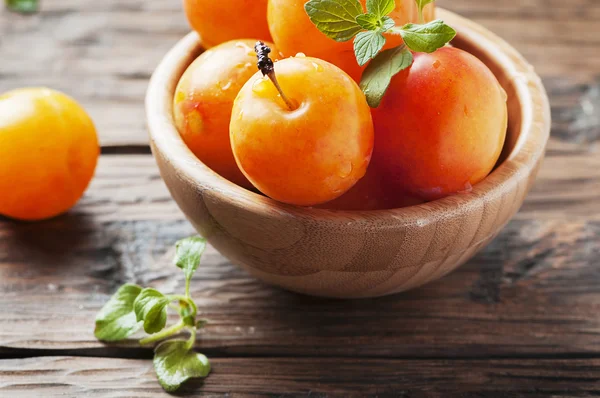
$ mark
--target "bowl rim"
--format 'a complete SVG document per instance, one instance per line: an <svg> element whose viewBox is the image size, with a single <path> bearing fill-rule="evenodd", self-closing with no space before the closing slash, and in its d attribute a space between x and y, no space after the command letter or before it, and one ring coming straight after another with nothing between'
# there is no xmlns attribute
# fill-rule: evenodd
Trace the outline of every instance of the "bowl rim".
<svg viewBox="0 0 600 398"><path fill-rule="evenodd" d="M521 117L520 133L512 151L502 163L467 195L454 195L438 200L404 208L377 210L345 211L287 205L241 187L220 176L198 160L184 142L175 126L172 114L172 98L179 79L201 50L201 39L193 31L179 41L165 56L153 74L146 95L146 113L152 149L156 157L157 152L177 170L177 176L204 192L208 192L235 207L243 207L248 211L266 216L276 214L287 216L338 221L342 218L353 219L393 218L407 224L423 221L424 213L442 218L445 214L467 212L476 203L487 202L505 194L534 171L544 155L550 132L551 116L549 101L541 80L532 67L513 47L493 33L474 22L449 11L437 8L437 17L443 19L456 29L458 35L502 67L514 88L520 105Z"/></svg>

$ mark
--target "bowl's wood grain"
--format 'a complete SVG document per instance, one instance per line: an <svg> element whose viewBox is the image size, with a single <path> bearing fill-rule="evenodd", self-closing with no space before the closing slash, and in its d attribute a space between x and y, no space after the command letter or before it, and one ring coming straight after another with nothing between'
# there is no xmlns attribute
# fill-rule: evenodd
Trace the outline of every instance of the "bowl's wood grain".
<svg viewBox="0 0 600 398"><path fill-rule="evenodd" d="M176 84L186 68L201 51L201 44L195 34L190 34L174 47L157 69L150 84L147 97L147 111L152 147L163 177L173 197L196 229L224 255L259 278L291 290L314 295L351 298L387 295L413 288L443 276L462 264L493 239L519 209L535 178L543 157L550 130L550 111L547 97L540 80L526 61L509 45L483 27L447 11L439 10L438 15L459 31L454 45L475 54L491 68L509 95L509 132L502 162L486 180L476 186L472 192L409 208L366 212L341 212L288 206L241 188L220 177L195 158L180 138L172 120L172 98Z"/></svg>

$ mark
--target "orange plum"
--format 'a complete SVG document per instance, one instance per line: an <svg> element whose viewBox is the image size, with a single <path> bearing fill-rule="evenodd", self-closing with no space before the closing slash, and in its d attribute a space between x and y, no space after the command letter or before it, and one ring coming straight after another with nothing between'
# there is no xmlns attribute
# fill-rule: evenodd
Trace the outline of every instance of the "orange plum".
<svg viewBox="0 0 600 398"><path fill-rule="evenodd" d="M245 39L254 38L262 40L271 41L266 17L267 9L267 0L184 0L184 8L191 27L200 34L204 48L209 48L234 39Z"/></svg>
<svg viewBox="0 0 600 398"><path fill-rule="evenodd" d="M318 207L325 209L351 211L363 211L393 209L412 206L423 203L423 201L417 198L409 196L401 192L395 192L385 185L384 177L372 161L364 177L353 187L346 193L340 197Z"/></svg>
<svg viewBox="0 0 600 398"><path fill-rule="evenodd" d="M235 40L220 45L205 52L192 63L182 77L176 89L174 100L174 116L177 127L184 141L196 156L209 167L225 178L241 186L248 188L252 187L239 169L234 159L229 138L229 126L234 99L242 87L257 71L256 55L253 49L255 40Z"/></svg>
<svg viewBox="0 0 600 398"><path fill-rule="evenodd" d="M293 110L288 107L271 81L259 73L252 77L241 90L234 104L230 128L233 152L240 168L257 189L268 196L281 202L303 206L312 206L333 200L348 191L366 172L372 153L374 137L371 113L364 95L354 81L345 73L335 66L322 60L308 57L293 57L275 63L276 76L282 90L294 105Z"/></svg>
<svg viewBox="0 0 600 398"><path fill-rule="evenodd" d="M83 108L75 100L60 92L45 88L24 88L0 94L0 214L20 220L37 221L51 218L70 210L83 195L94 174L100 153L97 133L92 120Z"/></svg>

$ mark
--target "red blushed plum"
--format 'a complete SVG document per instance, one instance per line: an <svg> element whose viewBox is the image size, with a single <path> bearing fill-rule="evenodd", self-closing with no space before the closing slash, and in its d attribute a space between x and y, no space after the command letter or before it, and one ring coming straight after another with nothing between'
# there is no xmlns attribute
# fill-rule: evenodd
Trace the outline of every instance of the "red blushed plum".
<svg viewBox="0 0 600 398"><path fill-rule="evenodd" d="M333 200L345 193L365 175L371 157L374 139L372 117L364 95L356 83L338 67L319 59L306 57L287 58L275 64L276 77L290 105L286 105L282 96L271 81L257 73L242 88L234 103L230 127L232 149L238 165L255 187L268 196L281 202L303 206L313 206Z"/></svg>
<svg viewBox="0 0 600 398"><path fill-rule="evenodd" d="M392 188L385 185L384 178L381 172L371 163L364 177L353 187L346 193L337 199L319 206L319 208L335 210L354 211L363 211L393 209L407 207L423 203L424 201L401 192L394 192Z"/></svg>
<svg viewBox="0 0 600 398"><path fill-rule="evenodd" d="M472 186L483 180L492 170L499 158L505 141L507 126L507 96L494 75L479 59L461 49L446 47L431 54L417 53L412 67L395 76L379 108L372 110L377 144L374 153L373 160L385 175L386 185L426 200L435 200L458 192L470 190Z"/></svg>

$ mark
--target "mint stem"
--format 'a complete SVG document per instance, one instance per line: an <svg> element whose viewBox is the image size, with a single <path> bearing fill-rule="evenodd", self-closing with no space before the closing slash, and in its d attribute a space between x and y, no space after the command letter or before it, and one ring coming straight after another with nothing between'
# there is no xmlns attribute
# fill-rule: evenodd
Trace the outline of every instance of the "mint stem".
<svg viewBox="0 0 600 398"><path fill-rule="evenodd" d="M180 322L160 332L140 340L140 345L144 345L156 342L167 338L178 333L186 327L182 320Z"/></svg>
<svg viewBox="0 0 600 398"><path fill-rule="evenodd" d="M188 298L190 298L190 285L191 279L187 278L186 280L185 291L185 296Z"/></svg>
<svg viewBox="0 0 600 398"><path fill-rule="evenodd" d="M189 305L193 310L193 314L194 318L197 314L197 306L193 300L189 295L184 296L180 295L171 295L167 297L172 301L178 300L176 301L184 302Z"/></svg>
<svg viewBox="0 0 600 398"><path fill-rule="evenodd" d="M187 295L169 295L168 298L169 300L174 301L182 301L192 306L193 307L195 307L195 305L191 304L194 302L193 301L189 295L190 294L185 294ZM185 292L188 293L190 292Z"/></svg>
<svg viewBox="0 0 600 398"><path fill-rule="evenodd" d="M196 341L197 332L195 327L191 327L187 329L190 331L190 336L186 344L186 348L187 350L191 350L193 348Z"/></svg>

